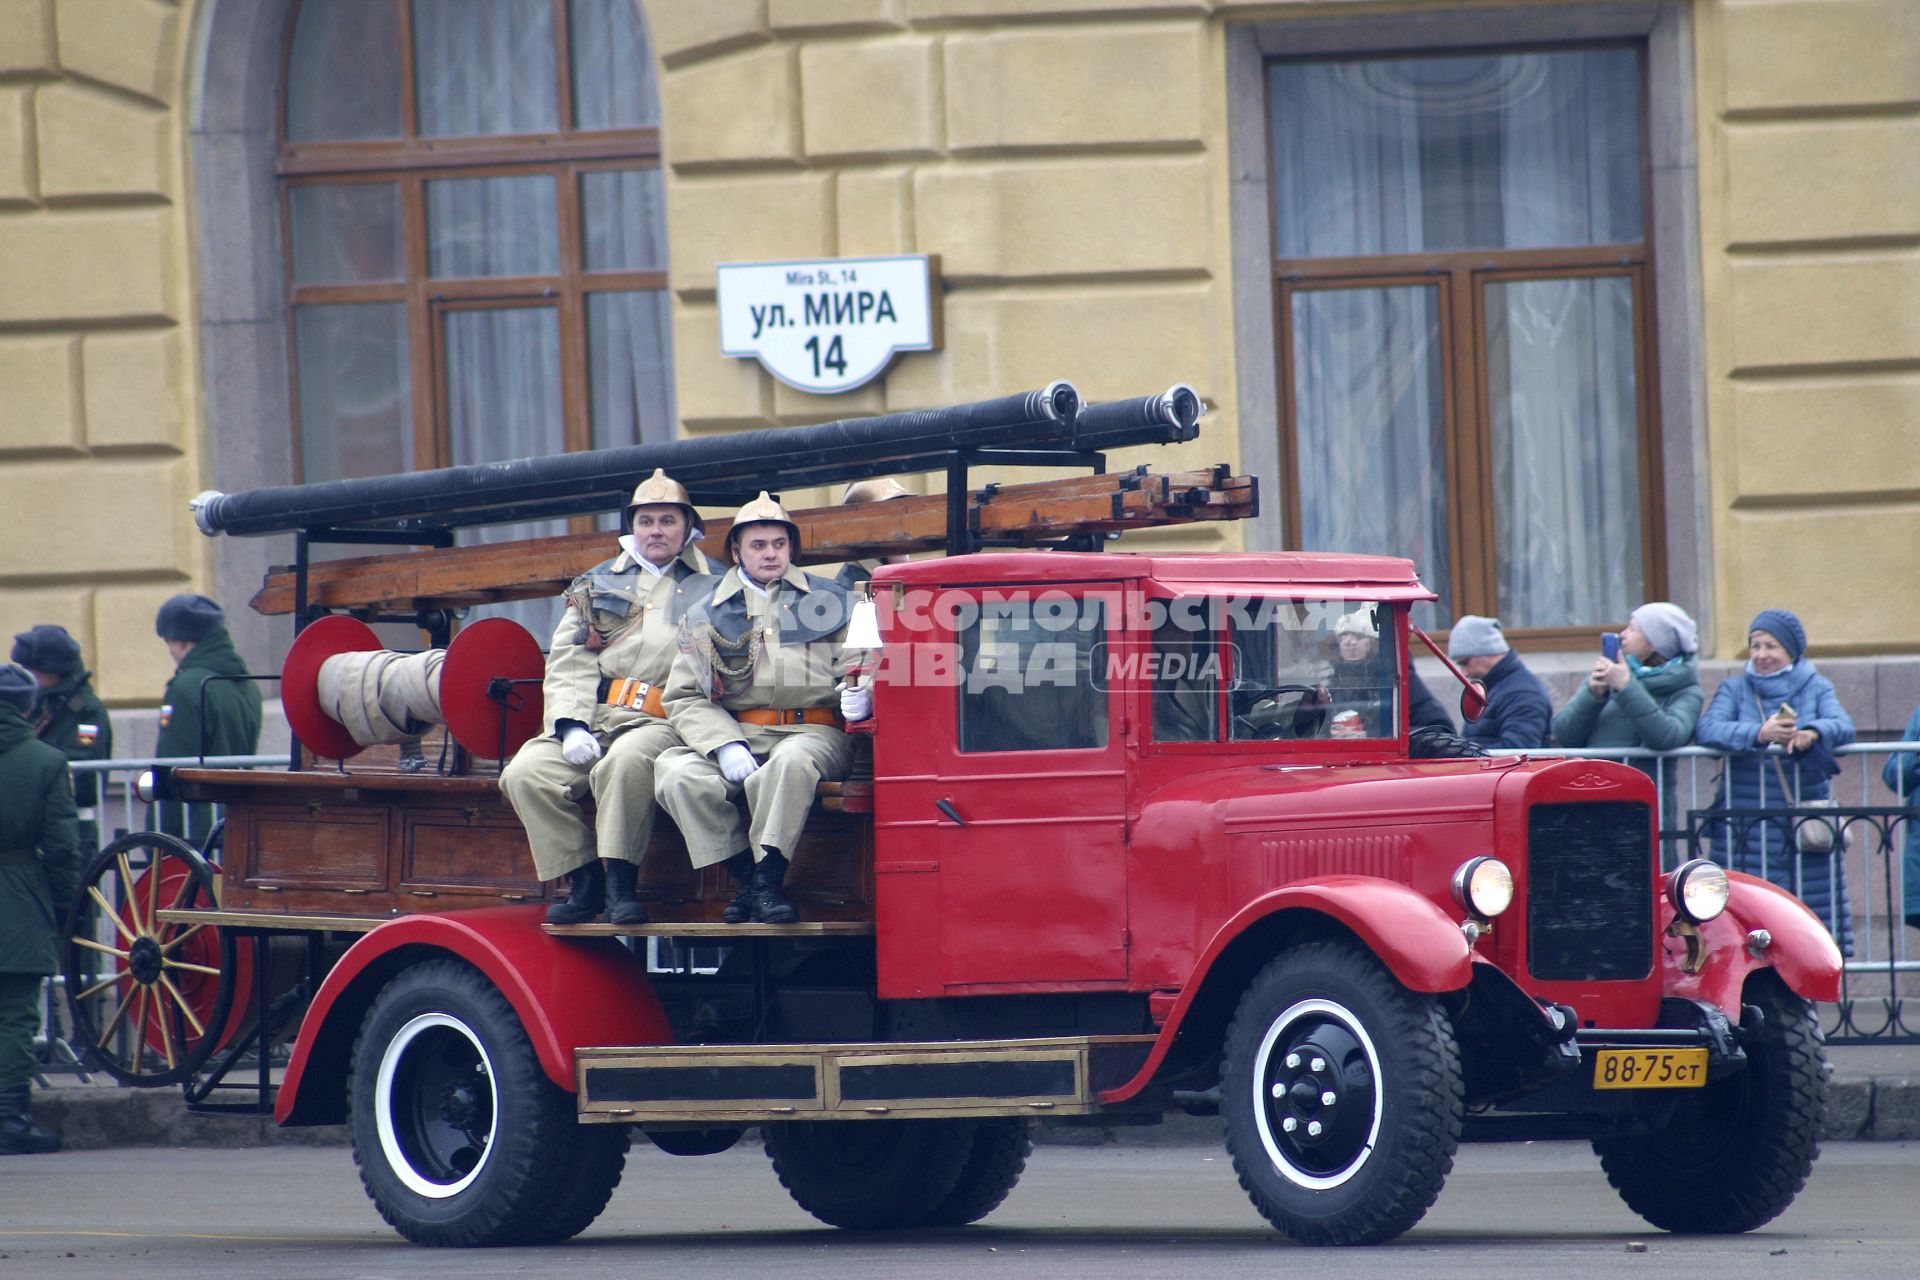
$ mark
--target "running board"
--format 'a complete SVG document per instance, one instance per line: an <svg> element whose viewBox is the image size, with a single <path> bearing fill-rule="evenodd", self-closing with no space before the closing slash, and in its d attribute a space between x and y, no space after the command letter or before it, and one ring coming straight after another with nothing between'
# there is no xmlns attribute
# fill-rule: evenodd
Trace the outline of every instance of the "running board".
<svg viewBox="0 0 1920 1280"><path fill-rule="evenodd" d="M579 1120L588 1123L755 1123L763 1121L1025 1115L1090 1115L1099 1110L1098 1094L1128 1081L1144 1062L1157 1037L1137 1035L914 1043L833 1043L581 1048L575 1053Z"/></svg>

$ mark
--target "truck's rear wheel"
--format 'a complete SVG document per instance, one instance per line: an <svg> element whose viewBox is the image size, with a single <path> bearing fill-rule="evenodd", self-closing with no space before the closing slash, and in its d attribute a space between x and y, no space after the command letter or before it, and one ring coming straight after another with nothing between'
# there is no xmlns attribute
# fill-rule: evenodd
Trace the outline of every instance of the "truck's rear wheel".
<svg viewBox="0 0 1920 1280"><path fill-rule="evenodd" d="M1450 1171L1461 1128L1462 1090L1457 1048L1448 1019L1436 999L1404 989L1375 959L1349 946L1323 942L1289 950L1262 968L1243 996L1226 1038L1222 1067L1222 1106L1228 1145L1242 1185L1260 1212L1279 1230L1306 1245L1365 1244L1389 1241L1409 1229L1430 1208Z"/></svg>
<svg viewBox="0 0 1920 1280"><path fill-rule="evenodd" d="M407 968L378 994L364 1020L351 1065L350 1130L362 1181L382 1216L406 1239L425 1245L468 1246L552 1243L578 1233L602 1210L620 1176L628 1137L623 1129L579 1126L572 1096L548 1081L520 1022L505 998L478 972L458 961L441 959Z"/></svg>
<svg viewBox="0 0 1920 1280"><path fill-rule="evenodd" d="M971 1121L972 1139L970 1152L952 1191L921 1220L920 1225L931 1227L963 1226L982 1219L999 1206L1018 1182L1033 1147L1028 1124L1021 1116Z"/></svg>
<svg viewBox="0 0 1920 1280"><path fill-rule="evenodd" d="M800 1207L827 1224L848 1229L894 1229L922 1224L954 1192L971 1153L973 1134L970 1122L955 1120L874 1120L775 1123L764 1126L765 1147L778 1177Z"/></svg>
<svg viewBox="0 0 1920 1280"><path fill-rule="evenodd" d="M1826 1068L1814 1006L1793 994L1770 973L1755 978L1746 998L1765 1015L1762 1030L1744 1045L1750 1061L1744 1070L1712 1083L1681 1102L1673 1122L1656 1134L1598 1140L1593 1144L1609 1180L1630 1208L1658 1228L1681 1233L1739 1233L1757 1228L1783 1212L1804 1185L1818 1152L1818 1139L1826 1102Z"/></svg>

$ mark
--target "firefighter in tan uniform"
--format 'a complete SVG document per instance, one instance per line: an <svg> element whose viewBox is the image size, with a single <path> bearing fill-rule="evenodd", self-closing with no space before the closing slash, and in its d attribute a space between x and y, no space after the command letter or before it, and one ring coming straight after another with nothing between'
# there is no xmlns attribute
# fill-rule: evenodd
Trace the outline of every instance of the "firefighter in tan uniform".
<svg viewBox="0 0 1920 1280"><path fill-rule="evenodd" d="M612 924L645 924L647 914L635 895L638 863L645 853L654 821L655 759L679 741L663 711L664 683L675 654L677 627L688 609L715 586L710 564L694 544L702 530L685 488L658 470L637 487L625 514L621 554L577 577L565 592L566 610L552 641L543 686L546 735L528 741L502 772L500 785L528 832L537 872L544 881L570 876L569 897L548 909L549 923L583 924L607 909ZM581 801L590 790L597 810L592 832L583 820Z"/></svg>
<svg viewBox="0 0 1920 1280"><path fill-rule="evenodd" d="M684 621L666 695L668 716L684 745L673 748L657 762L657 795L682 831L694 867L724 863L739 887L722 916L728 922L792 923L799 915L782 891L784 878L820 781L843 779L853 759L843 717L864 718L871 710L870 690L841 688L839 681L856 657L843 649L849 602L847 592L833 581L804 573L791 563L800 530L765 492L738 512L727 541L734 565ZM734 800L744 794L751 821L744 824Z"/></svg>

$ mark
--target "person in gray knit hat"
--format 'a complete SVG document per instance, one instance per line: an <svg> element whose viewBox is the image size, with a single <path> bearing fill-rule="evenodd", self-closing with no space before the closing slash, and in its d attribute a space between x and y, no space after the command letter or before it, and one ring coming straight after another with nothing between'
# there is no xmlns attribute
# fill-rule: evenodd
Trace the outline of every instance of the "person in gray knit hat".
<svg viewBox="0 0 1920 1280"><path fill-rule="evenodd" d="M1698 628L1682 608L1669 602L1649 602L1634 610L1619 634L1619 659L1598 656L1588 677L1551 721L1554 741L1565 747L1636 747L1665 751L1690 743L1703 701L1696 658ZM1655 772L1651 761L1633 760L1633 764L1651 775ZM1674 777L1673 762L1667 761L1663 771L1670 785Z"/></svg>
<svg viewBox="0 0 1920 1280"><path fill-rule="evenodd" d="M181 594L169 598L158 611L155 628L177 666L167 686L160 709L156 755L163 757L246 755L256 753L262 722L262 700L258 685L249 680L214 679L248 674L229 636L222 607L205 595ZM170 803L162 806L159 823L161 830L199 842L212 827L212 813L210 805L198 804L185 807Z"/></svg>
<svg viewBox="0 0 1920 1280"><path fill-rule="evenodd" d="M1465 724L1462 735L1486 748L1538 748L1548 746L1551 704L1544 686L1506 642L1499 619L1477 615L1464 615L1453 624L1448 643L1449 655L1469 678L1483 686L1487 700L1483 716Z"/></svg>
<svg viewBox="0 0 1920 1280"><path fill-rule="evenodd" d="M57 952L63 941L56 921L63 920L81 875L74 806L67 760L57 749L35 739L29 720L38 701L39 685L32 673L17 664L0 665L0 825L0 1155L41 1153L59 1150L59 1138L32 1121L29 1104L42 981L56 971Z"/></svg>

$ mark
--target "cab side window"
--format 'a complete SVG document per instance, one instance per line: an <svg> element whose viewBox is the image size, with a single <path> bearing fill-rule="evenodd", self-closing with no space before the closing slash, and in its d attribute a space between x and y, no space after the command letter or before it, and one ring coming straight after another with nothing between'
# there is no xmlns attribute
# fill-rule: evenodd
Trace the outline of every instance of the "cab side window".
<svg viewBox="0 0 1920 1280"><path fill-rule="evenodd" d="M1031 599L983 600L977 617L959 629L958 748L965 753L1104 748L1108 741L1108 684L1096 669L1096 655L1105 653L1105 614L1098 602L1075 600L1068 609L1051 600L1037 609Z"/></svg>

